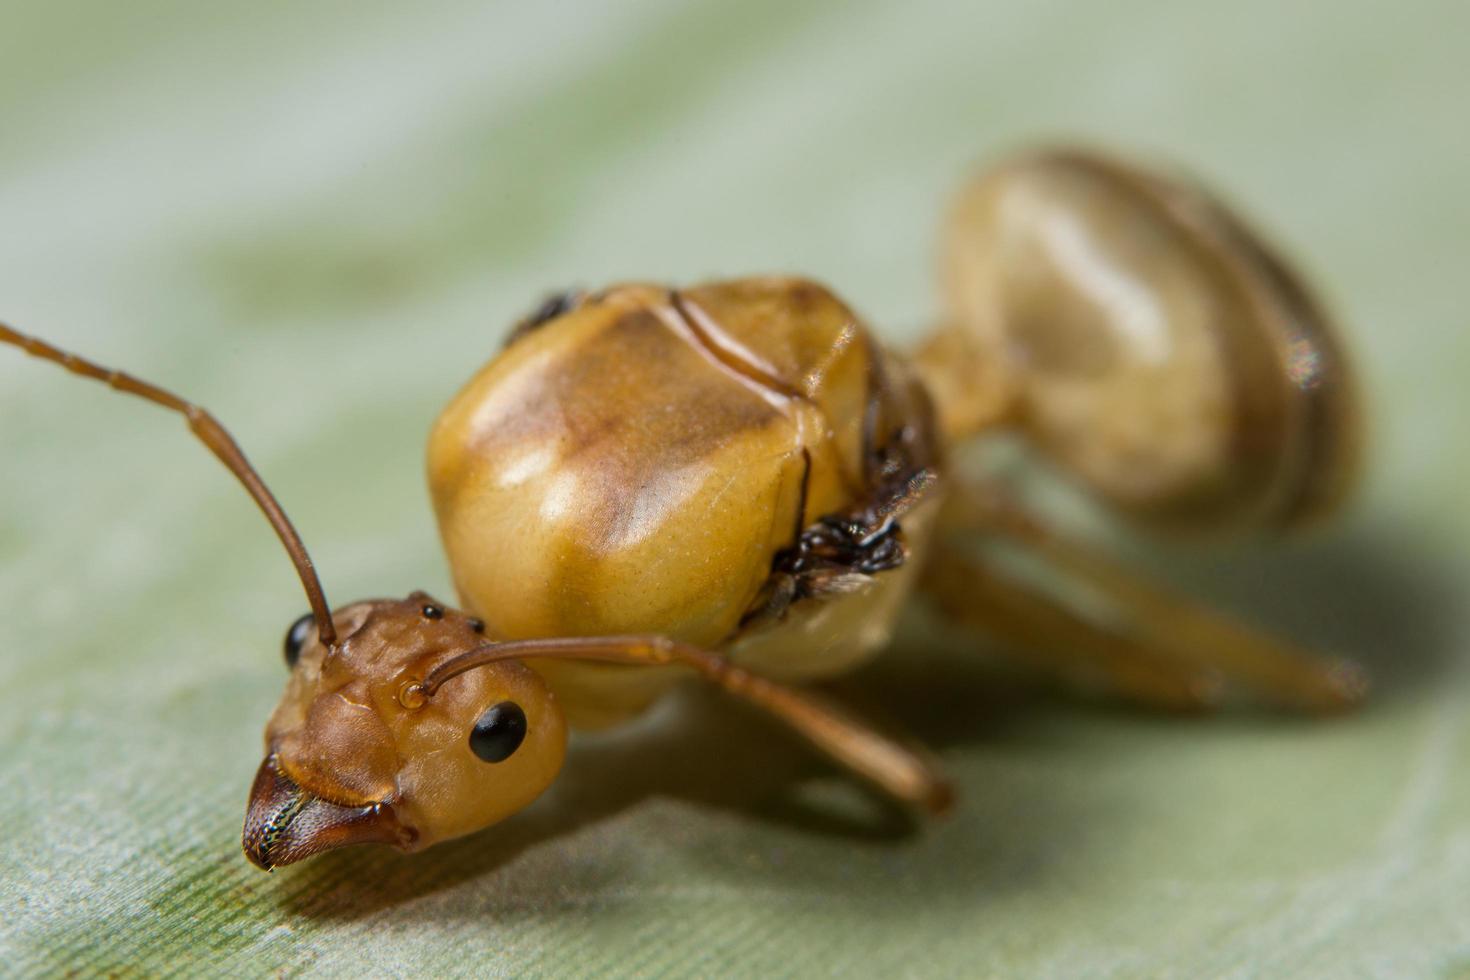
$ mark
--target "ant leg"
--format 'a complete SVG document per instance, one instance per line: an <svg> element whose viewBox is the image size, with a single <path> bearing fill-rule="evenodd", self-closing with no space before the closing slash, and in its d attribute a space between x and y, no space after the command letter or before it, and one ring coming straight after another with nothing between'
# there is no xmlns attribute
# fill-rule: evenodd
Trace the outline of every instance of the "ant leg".
<svg viewBox="0 0 1470 980"><path fill-rule="evenodd" d="M946 515L951 526L1005 537L1085 585L1113 606L1126 623L1126 635L1142 648L1157 652L1184 669L1215 671L1267 701L1295 710L1332 711L1350 707L1360 702L1369 688L1366 674L1353 662L1308 651L1286 640L1252 628L1142 576L1082 542L1058 534L1012 500L997 493L969 487Z"/></svg>
<svg viewBox="0 0 1470 980"><path fill-rule="evenodd" d="M728 693L775 716L837 762L897 800L938 815L953 803L953 787L924 750L904 745L824 698L774 682L737 666L719 654L660 636L623 636L533 640L496 643L460 655L434 669L422 682L408 687L399 696L411 703L432 695L442 683L461 672L495 661L552 658L643 665L679 665L691 667L703 678Z"/></svg>
<svg viewBox="0 0 1470 980"><path fill-rule="evenodd" d="M1100 678L1116 695L1150 707L1186 711L1210 707L1218 698L1220 682L1217 672L1178 664L1134 638L1095 624L1051 597L1008 578L951 546L940 545L924 570L921 587L948 618L1005 642L1005 655L1048 673L1074 680Z"/></svg>

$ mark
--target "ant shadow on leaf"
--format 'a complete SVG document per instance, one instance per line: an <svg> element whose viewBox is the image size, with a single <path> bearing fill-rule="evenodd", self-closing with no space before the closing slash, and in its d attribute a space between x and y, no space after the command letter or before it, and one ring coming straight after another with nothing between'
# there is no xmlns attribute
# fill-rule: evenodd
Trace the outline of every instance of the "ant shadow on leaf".
<svg viewBox="0 0 1470 980"><path fill-rule="evenodd" d="M1366 668L1374 685L1365 710L1432 689L1457 657L1455 638L1462 593L1450 555L1433 550L1423 530L1392 515L1352 522L1335 534L1287 542L1270 548L1243 550L1225 556L1198 554L1183 548L1152 552L1145 558L1152 572L1182 590L1206 599L1223 609L1322 652L1348 657Z"/></svg>

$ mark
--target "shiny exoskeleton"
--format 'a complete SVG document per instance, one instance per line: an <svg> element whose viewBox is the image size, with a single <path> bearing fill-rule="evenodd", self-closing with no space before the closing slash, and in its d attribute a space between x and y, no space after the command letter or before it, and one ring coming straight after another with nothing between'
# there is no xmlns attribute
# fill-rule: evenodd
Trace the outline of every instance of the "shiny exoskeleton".
<svg viewBox="0 0 1470 980"><path fill-rule="evenodd" d="M911 576L898 571L905 549L920 543L939 493L902 521L868 512L911 503L910 486L938 467L930 405L908 368L884 351L851 310L824 288L806 280L767 277L674 290L649 286L613 287L512 341L444 410L429 440L429 483L460 599L497 639L656 633L706 648L726 648L731 660L780 680L804 680L843 672L881 647ZM550 677L562 708L579 724L606 724L644 707L678 677L673 668L609 669L604 665L558 662L533 665ZM798 595L831 598L787 609ZM820 628L803 622L821 608Z"/></svg>
<svg viewBox="0 0 1470 980"><path fill-rule="evenodd" d="M1180 530L1288 530L1334 511L1357 472L1357 404L1352 379L1330 320L1275 251L1218 201L1192 185L1091 153L1064 150L1027 155L987 172L964 189L945 232L946 315L911 359L891 351L827 288L802 278L764 277L675 288L641 283L556 295L516 326L504 349L471 379L435 423L428 450L429 485L461 608L421 593L330 608L297 532L230 436L207 412L151 384L98 366L0 325L0 340L178 412L259 503L295 563L313 610L287 632L288 688L266 727L266 752L250 794L242 845L249 860L266 869L344 844L382 841L410 851L490 825L539 796L561 768L569 728L613 725L647 708L682 677L697 676L771 713L838 762L899 800L939 812L952 798L932 759L799 687L845 673L884 649L903 601L918 587L956 621L987 631L1039 667L1090 679L1139 702L1179 709L1213 704L1232 685L1289 708L1323 710L1352 705L1366 690L1360 672L1247 628L1136 576L1087 546L1055 533L1000 487L961 479L950 461L970 441L1006 430L1020 435L1070 477L1133 520ZM988 563L967 545L976 536L1017 544L1090 590L1109 612L1099 617Z"/></svg>

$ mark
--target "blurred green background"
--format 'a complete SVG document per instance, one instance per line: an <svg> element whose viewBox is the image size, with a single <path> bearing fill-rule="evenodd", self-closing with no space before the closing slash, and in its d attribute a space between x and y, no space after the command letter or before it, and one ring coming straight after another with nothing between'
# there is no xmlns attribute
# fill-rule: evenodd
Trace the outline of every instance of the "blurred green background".
<svg viewBox="0 0 1470 980"><path fill-rule="evenodd" d="M305 605L285 560L244 497L173 419L0 350L0 738L0 956L7 972L472 974L481 975L1470 976L1470 666L1465 275L1470 226L1466 3L937 3L630 2L574 5L425 2L388 11L348 3L10 3L0 8L0 318L194 396L229 423L302 527L334 600L448 587L420 471L424 432L438 408L547 289L633 277L680 281L761 271L799 271L827 280L893 340L915 337L936 306L932 246L940 206L970 166L1018 144L1065 134L1177 161L1210 178L1298 253L1343 314L1374 400L1374 456L1363 498L1339 530L1280 550L1136 551L1135 557L1252 618L1371 664L1379 695L1360 715L1323 724L1242 711L1197 721L1152 716L1038 690L915 615L891 655L857 682L866 697L938 747L964 794L952 820L908 834L779 732L717 699L691 692L623 732L581 741L553 794L503 827L412 857L359 848L263 876L240 857L237 833L266 715L283 685L279 635Z"/></svg>

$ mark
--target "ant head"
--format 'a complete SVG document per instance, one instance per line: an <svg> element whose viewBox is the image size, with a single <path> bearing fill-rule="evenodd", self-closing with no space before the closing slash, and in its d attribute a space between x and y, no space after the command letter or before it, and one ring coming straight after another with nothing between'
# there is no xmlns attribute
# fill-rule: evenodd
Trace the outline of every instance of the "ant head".
<svg viewBox="0 0 1470 980"><path fill-rule="evenodd" d="M558 773L565 751L566 723L548 687L514 657L524 645L486 643L483 624L416 592L404 600L369 600L332 611L307 549L278 501L225 427L206 410L154 384L74 355L0 323L0 342L183 416L190 430L235 477L261 510L295 567L311 610L287 630L286 655L293 676L266 729L266 754L251 791L243 834L245 856L262 868L293 862L315 853L353 843L387 842L409 851L483 828L528 804Z"/></svg>
<svg viewBox="0 0 1470 980"><path fill-rule="evenodd" d="M543 791L560 770L565 750L566 724L553 696L537 674L514 659L490 664L460 676L427 699L416 685L437 666L484 644L483 623L416 592L403 600L369 600L342 607L332 615L337 642L323 645L312 616L305 616L287 631L285 653L292 672L285 693L265 728L266 754L251 791L242 841L247 858L266 869L352 843L385 842L409 851L480 829L524 807Z"/></svg>

